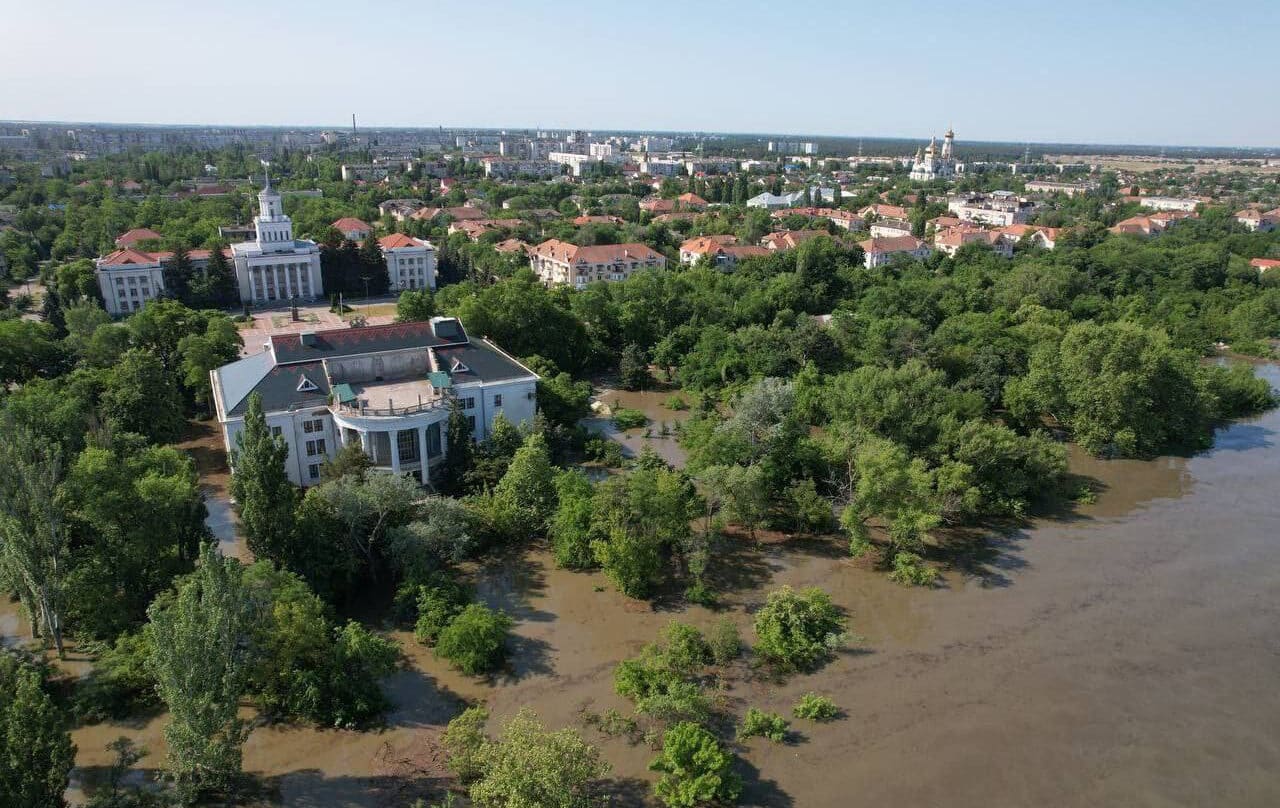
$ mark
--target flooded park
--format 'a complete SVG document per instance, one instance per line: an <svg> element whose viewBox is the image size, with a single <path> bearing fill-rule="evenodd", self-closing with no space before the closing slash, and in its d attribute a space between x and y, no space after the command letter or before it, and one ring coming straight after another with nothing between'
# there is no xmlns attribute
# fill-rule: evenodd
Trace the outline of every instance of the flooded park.
<svg viewBox="0 0 1280 808"><path fill-rule="evenodd" d="M392 806L440 799L448 781L438 740L445 723L467 703L484 702L498 719L531 705L549 727L575 726L611 763L616 805L650 804L649 747L584 726L583 712L630 708L612 689L612 670L675 618L704 626L727 614L750 640L751 613L781 584L822 587L848 614L855 637L836 658L814 673L777 680L742 664L721 695L731 710L750 705L786 714L800 694L814 690L832 698L844 713L841 721L804 725L785 745L755 739L741 746L746 805L770 806L1211 805L1280 805L1280 696L1275 687L1280 630L1280 449L1280 410L1219 429L1213 448L1196 456L1106 462L1072 451L1072 471L1095 480L1096 501L993 537L987 549L951 564L937 589L901 588L864 562L851 560L839 538L751 542L734 536L711 575L722 598L718 610L640 602L619 595L601 574L560 571L544 547L531 547L471 569L480 597L516 618L510 666L490 679L462 676L405 633L396 633L407 662L386 684L395 705L382 731L354 732L284 725L257 726L244 749L244 767L265 785L261 803L295 806ZM163 760L162 715L79 728L72 735L79 750L71 797L77 801L103 777L112 759L105 744L127 735L147 750L138 776L152 776ZM687 413L662 410L659 393L619 393L624 406L644 408L652 420L677 421ZM679 460L675 441L633 432L614 436L634 454L647 441L669 460ZM0 603L0 632L9 643L26 636L15 604ZM1267 364L1258 371L1280 387L1280 368ZM212 518L230 524L231 515L211 504ZM73 649L69 671L84 670Z"/></svg>

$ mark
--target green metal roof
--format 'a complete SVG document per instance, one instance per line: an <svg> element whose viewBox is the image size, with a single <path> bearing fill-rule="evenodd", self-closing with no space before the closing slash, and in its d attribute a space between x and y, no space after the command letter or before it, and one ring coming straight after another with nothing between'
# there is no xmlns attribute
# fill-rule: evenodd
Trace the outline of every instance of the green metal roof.
<svg viewBox="0 0 1280 808"><path fill-rule="evenodd" d="M438 371L428 373L428 379L432 386L438 389L448 388L452 386L452 381L450 375L446 372Z"/></svg>
<svg viewBox="0 0 1280 808"><path fill-rule="evenodd" d="M347 403L356 399L356 395L350 385L346 383L342 383L334 386L333 391L340 403Z"/></svg>

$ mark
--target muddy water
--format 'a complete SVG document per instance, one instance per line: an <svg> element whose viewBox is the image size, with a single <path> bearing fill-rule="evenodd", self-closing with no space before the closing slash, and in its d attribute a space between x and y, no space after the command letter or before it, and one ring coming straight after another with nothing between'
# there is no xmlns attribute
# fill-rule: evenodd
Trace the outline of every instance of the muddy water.
<svg viewBox="0 0 1280 808"><path fill-rule="evenodd" d="M674 466L683 467L687 455L679 445L673 426L688 419L691 414L690 410L673 410L666 407L665 403L674 392L646 391L606 390L597 394L598 399L611 408L615 408L615 402L623 408L641 410L649 419L649 425L624 431L617 429L609 418L601 417L584 419L583 424L591 432L608 437L622 445L625 457L634 457L647 447ZM687 395L680 394L687 403L692 403ZM664 423L669 434L662 435Z"/></svg>
<svg viewBox="0 0 1280 808"><path fill-rule="evenodd" d="M783 584L822 586L847 610L860 640L819 672L780 683L742 671L724 697L736 712L750 705L786 713L799 694L813 689L833 697L847 716L826 726L796 722L796 742L778 746L756 739L742 748L747 804L786 806L892 805L897 806L1272 806L1280 804L1280 696L1275 686L1280 642L1280 412L1221 430L1213 450L1193 458L1108 462L1072 455L1073 469L1100 481L1097 503L1005 537L979 568L946 573L945 587L932 591L903 589L848 559L836 541L735 547L731 563L714 571L729 616L745 628L767 589ZM263 777L285 805L391 806L438 795L443 780L436 738L462 700L485 700L498 718L529 704L552 726L577 725L579 707L626 709L610 688L613 665L651 639L672 616L706 626L717 616L699 607L679 614L624 599L599 575L557 571L541 549L477 570L480 597L517 617L514 666L490 681L460 676L402 635L410 663L388 683L395 706L384 732L360 733L279 727L258 727L245 748L245 768ZM139 765L152 770L162 760L161 717L146 723L79 729L77 784L92 783L108 760L101 747L120 733L136 737L153 753ZM614 767L626 799L645 794L651 751L583 729ZM5 604L0 602L0 628L14 623ZM1280 386L1276 366L1262 371Z"/></svg>

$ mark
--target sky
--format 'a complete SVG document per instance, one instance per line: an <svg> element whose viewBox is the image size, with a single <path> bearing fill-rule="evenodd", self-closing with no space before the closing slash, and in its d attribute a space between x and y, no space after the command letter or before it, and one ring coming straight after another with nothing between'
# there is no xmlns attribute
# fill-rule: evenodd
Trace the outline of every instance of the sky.
<svg viewBox="0 0 1280 808"><path fill-rule="evenodd" d="M1275 78L1280 69L1280 2L1222 4L1191 0L1058 1L806 0L682 0L521 2L497 0L471 2L312 0L185 2L141 0L0 0L0 119L185 124L347 126L353 112L361 125L662 130L924 138L953 126L959 140L1181 145L1280 146L1280 113Z"/></svg>

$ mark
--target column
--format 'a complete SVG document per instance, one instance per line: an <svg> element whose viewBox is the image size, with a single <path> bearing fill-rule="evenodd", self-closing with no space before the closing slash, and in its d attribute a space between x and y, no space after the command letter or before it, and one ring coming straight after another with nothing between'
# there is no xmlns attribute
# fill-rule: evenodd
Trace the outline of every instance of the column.
<svg viewBox="0 0 1280 808"><path fill-rule="evenodd" d="M292 265L284 265L284 272L286 293L285 298L288 300L293 298L293 286L291 277L292 271Z"/></svg>
<svg viewBox="0 0 1280 808"><path fill-rule="evenodd" d="M420 462L420 467L422 470L422 482L427 482L428 457L427 448L427 427L423 426L415 430L417 438Z"/></svg>
<svg viewBox="0 0 1280 808"><path fill-rule="evenodd" d="M391 430L389 433L389 439L391 454L391 468L393 474L400 474L400 460L398 446L398 430Z"/></svg>
<svg viewBox="0 0 1280 808"><path fill-rule="evenodd" d="M258 303L258 293L259 273L257 267L251 266L248 269L248 281L250 288L250 302L254 304Z"/></svg>
<svg viewBox="0 0 1280 808"><path fill-rule="evenodd" d="M284 278L284 271L283 266L279 265L274 266L274 272L276 280L276 296L278 301L284 299L284 291L285 287Z"/></svg>
<svg viewBox="0 0 1280 808"><path fill-rule="evenodd" d="M372 455L370 451L370 445L371 441L368 431L360 431L359 434L362 451L372 460Z"/></svg>

